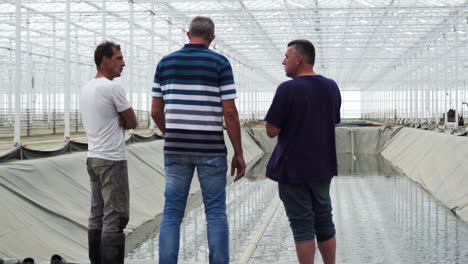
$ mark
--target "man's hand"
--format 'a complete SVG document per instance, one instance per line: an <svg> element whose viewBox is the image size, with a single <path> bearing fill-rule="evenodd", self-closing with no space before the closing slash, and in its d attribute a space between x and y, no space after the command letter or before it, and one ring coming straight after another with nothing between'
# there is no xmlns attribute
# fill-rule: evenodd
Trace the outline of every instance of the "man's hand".
<svg viewBox="0 0 468 264"><path fill-rule="evenodd" d="M234 176L236 170L237 170L237 174L234 180L234 182L235 182L242 178L245 174L246 167L244 159L242 154L238 154L240 155L234 155L231 165L231 176Z"/></svg>
<svg viewBox="0 0 468 264"><path fill-rule="evenodd" d="M269 123L267 123L266 126L266 131L267 135L271 138L273 138L277 136L281 133L281 129Z"/></svg>

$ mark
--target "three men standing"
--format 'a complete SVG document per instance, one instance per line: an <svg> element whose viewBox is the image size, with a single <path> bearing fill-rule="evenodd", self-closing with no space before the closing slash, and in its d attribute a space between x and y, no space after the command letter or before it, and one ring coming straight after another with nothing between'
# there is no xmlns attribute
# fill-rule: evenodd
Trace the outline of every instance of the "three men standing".
<svg viewBox="0 0 468 264"><path fill-rule="evenodd" d="M123 231L129 221L129 195L128 176L125 145L124 129L135 129L137 124L135 113L126 98L125 92L121 86L112 80L120 75L125 65L119 45L111 42L104 42L96 48L94 56L97 72L96 77L90 81L82 88L80 98L80 108L85 129L88 139L88 149L87 168L91 183L91 211L89 219L88 236L89 257L92 264L124 264L125 236Z"/></svg>
<svg viewBox="0 0 468 264"><path fill-rule="evenodd" d="M239 119L234 100L237 98L231 66L227 58L207 48L215 38L213 21L205 17L197 17L192 20L188 34L190 42L181 49L162 58L156 69L152 91L152 118L165 136L164 152L165 174L165 200L163 218L160 228L159 249L159 263L170 264L178 262L178 256L181 224L193 175L196 168L201 187L208 228L209 262L218 264L229 263L229 231L226 212L226 192L227 152L224 140L223 117L234 151L231 167L231 176L237 171L235 181L243 177L246 169L242 151ZM341 94L335 82L314 72L315 48L308 40L296 40L289 43L284 62L286 75L294 79L280 84L265 120L267 124L267 134L271 137L278 136L278 143L267 166L267 176L279 183L279 193L285 207L293 233L298 257L301 264L314 262L316 238L325 264L335 263L336 240L329 191L331 179L337 172L335 141L335 124L340 122ZM89 145L87 165L91 183L92 195L88 234L89 240L89 256L92 264L123 263L125 247L125 237L123 230L129 221L129 195L127 166L125 154L124 129L136 128L136 118L121 86L111 80L120 75L125 65L119 45L105 41L95 50L95 61L98 71L95 79L91 80L81 91L80 107Z"/></svg>
<svg viewBox="0 0 468 264"><path fill-rule="evenodd" d="M312 43L306 40L294 40L288 44L288 48L283 62L287 76L294 79L283 83L278 87L271 106L265 118L267 124L266 128L268 136L273 137L278 136L278 143L267 166L267 177L278 182L280 198L283 202L290 224L293 233L298 259L301 264L314 263L315 247L315 237L317 240L319 249L325 264L335 263L335 253L336 249L335 228L332 218L332 208L329 190L332 177L337 174L337 166L335 140L335 124L340 123L340 111L341 99L338 87L334 81L317 74L313 70L315 59L315 49Z"/></svg>
<svg viewBox="0 0 468 264"><path fill-rule="evenodd" d="M152 109L152 118L165 136L164 154L166 184L165 189L165 202L162 222L160 227L159 248L159 263L169 264L177 263L178 257L181 222L183 218L190 186L195 168L196 168L202 192L207 222L209 262L217 264L229 263L229 232L226 211L226 193L227 151L225 146L223 128L223 115L228 134L233 146L234 154L231 165L231 176L237 170L236 181L245 175L245 165L242 150L239 119L234 100L237 98L231 66L227 58L207 48L215 37L213 20L206 17L195 17L192 21L187 35L190 42L181 49L162 58L157 67L154 79Z"/></svg>

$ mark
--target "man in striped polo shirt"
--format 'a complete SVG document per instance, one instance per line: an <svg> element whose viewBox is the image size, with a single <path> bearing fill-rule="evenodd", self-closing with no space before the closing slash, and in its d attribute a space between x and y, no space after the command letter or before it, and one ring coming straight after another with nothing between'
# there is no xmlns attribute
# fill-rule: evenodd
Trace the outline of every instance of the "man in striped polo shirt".
<svg viewBox="0 0 468 264"><path fill-rule="evenodd" d="M154 79L152 109L152 117L159 128L165 135L164 156L166 181L163 219L160 227L159 250L159 263L169 264L177 263L179 247L180 225L183 218L193 173L196 167L202 192L208 228L209 262L214 264L229 263L229 231L227 222L225 196L227 164L223 130L223 115L225 120L227 131L234 149L234 155L231 166L231 176L237 170L235 181L244 176L245 164L242 151L239 119L234 101L237 97L231 67L226 57L207 48L214 39L214 22L208 17L197 17L192 20L188 34L190 42L181 49L162 58L157 67Z"/></svg>

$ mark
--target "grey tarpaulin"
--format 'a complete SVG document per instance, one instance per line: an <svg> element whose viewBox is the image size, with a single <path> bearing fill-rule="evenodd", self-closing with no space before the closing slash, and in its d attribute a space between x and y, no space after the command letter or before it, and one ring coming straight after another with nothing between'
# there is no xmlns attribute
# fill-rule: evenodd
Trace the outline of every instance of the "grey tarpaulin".
<svg viewBox="0 0 468 264"><path fill-rule="evenodd" d="M0 163L2 163L11 160L17 160L21 159L21 150L20 152L21 147L15 147L15 148L3 153L0 153Z"/></svg>
<svg viewBox="0 0 468 264"><path fill-rule="evenodd" d="M403 171L409 178L418 183L425 189L459 216L466 222L468 221L468 140L464 137L458 137L440 133L409 128L403 128L390 142L381 154L394 165Z"/></svg>
<svg viewBox="0 0 468 264"><path fill-rule="evenodd" d="M1 213L0 222L0 257L9 258L32 256L38 260L48 260L52 254L58 254L69 260L87 260L87 220L89 212L90 194L89 178L86 169L86 152L77 152L47 158L9 162L0 164L0 198ZM130 199L130 221L125 231L130 236L140 227L162 213L164 184L163 153L163 140L158 140L141 144L134 144L127 146L127 155L129 167ZM263 151L252 140L248 134L242 132L245 159L247 163L255 162L263 155ZM195 194L200 190L195 176L190 193ZM226 134L226 143L229 153L228 158L232 158L232 148ZM136 244L147 237L132 237L132 243Z"/></svg>
<svg viewBox="0 0 468 264"><path fill-rule="evenodd" d="M1 208L0 227L0 257L12 258L32 256L41 261L47 260L52 253L57 253L69 260L87 260L86 229L90 198L89 181L85 166L86 156L85 151L46 158L11 162L0 164L0 204ZM468 169L466 161L468 144L464 138L407 128L401 129L379 127L381 128L351 128L337 128L337 155L348 154L347 158L339 166L339 170L351 173L357 166L361 170L367 170L362 166L378 166L384 174L391 174L392 170L387 170L388 164L371 156L378 153L383 148L383 155L412 179L418 182L436 197L467 221L467 194L468 190L466 173ZM134 144L127 146L131 197L131 218L127 230L127 243L136 244L150 234L138 231L147 223L155 220L162 213L164 183L163 168L162 139L142 144ZM273 149L275 142L266 136L263 129L244 130L242 134L245 159L250 164L257 163L263 154L259 145L268 150ZM194 180L190 194L194 196L199 192L198 182ZM232 148L226 134L226 143L229 153L229 160L232 156ZM371 158L372 162L359 162ZM253 171L251 176L260 176ZM354 150L351 156L351 143Z"/></svg>
<svg viewBox="0 0 468 264"><path fill-rule="evenodd" d="M337 153L362 154L378 154L386 143L399 128L399 127L340 127L336 129L336 143Z"/></svg>
<svg viewBox="0 0 468 264"><path fill-rule="evenodd" d="M268 137L266 133L264 128L250 128L246 127L245 129L244 127L245 132L249 134L265 153L272 153L275 147L277 142L277 138L272 138Z"/></svg>
<svg viewBox="0 0 468 264"><path fill-rule="evenodd" d="M16 160L31 159L49 157L55 156L67 153L83 151L87 151L88 147L87 143L83 143L74 141L68 141L63 144L57 148L53 150L35 150L28 147L24 146L17 147L11 150L4 153L0 153L0 163L5 162L12 160ZM154 133L150 133L152 134L146 136L142 136L137 134L130 134L125 140L127 145L140 142L148 142L160 139L164 138L163 137Z"/></svg>

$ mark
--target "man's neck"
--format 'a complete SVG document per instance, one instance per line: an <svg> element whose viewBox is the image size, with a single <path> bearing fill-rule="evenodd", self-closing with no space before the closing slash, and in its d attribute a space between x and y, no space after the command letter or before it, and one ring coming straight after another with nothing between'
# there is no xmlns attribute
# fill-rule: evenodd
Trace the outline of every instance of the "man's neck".
<svg viewBox="0 0 468 264"><path fill-rule="evenodd" d="M296 79L297 77L306 76L312 76L319 75L312 69L306 69L299 71L297 75L296 74Z"/></svg>
<svg viewBox="0 0 468 264"><path fill-rule="evenodd" d="M205 40L206 39L196 37L192 37L189 42L189 44L202 44L208 47L209 47L210 43Z"/></svg>
<svg viewBox="0 0 468 264"><path fill-rule="evenodd" d="M110 80L113 80L113 77L110 77L111 75L104 73L100 71L98 71L95 77L96 78L100 78L104 77Z"/></svg>

